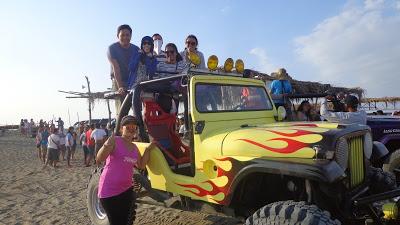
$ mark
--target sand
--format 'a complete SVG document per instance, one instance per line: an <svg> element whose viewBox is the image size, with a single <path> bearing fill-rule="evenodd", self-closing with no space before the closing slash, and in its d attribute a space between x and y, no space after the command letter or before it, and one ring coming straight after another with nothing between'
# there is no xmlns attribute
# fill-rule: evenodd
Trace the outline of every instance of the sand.
<svg viewBox="0 0 400 225"><path fill-rule="evenodd" d="M36 155L36 149L33 138L22 137L17 131L7 131L0 139L0 224L81 224L79 225L91 224L87 214L86 203L86 186L91 172L94 168L85 168L83 165L83 154L81 148L77 148L76 159L72 162L73 168L68 168L65 161L59 163L60 167L55 169L50 167L44 168ZM208 214L197 212L189 212L180 210L145 204L139 204L135 224L180 224L184 225L189 224L203 225L234 224L239 224L235 219L222 216Z"/></svg>

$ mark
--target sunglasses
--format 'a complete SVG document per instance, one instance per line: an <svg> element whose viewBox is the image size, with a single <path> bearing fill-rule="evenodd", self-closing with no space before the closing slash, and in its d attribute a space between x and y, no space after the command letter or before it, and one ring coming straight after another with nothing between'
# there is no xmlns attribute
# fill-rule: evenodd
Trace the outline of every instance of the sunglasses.
<svg viewBox="0 0 400 225"><path fill-rule="evenodd" d="M150 42L143 42L143 45L151 45Z"/></svg>
<svg viewBox="0 0 400 225"><path fill-rule="evenodd" d="M132 125L134 124L130 125L125 125L126 129L130 131L134 131L137 130L137 125Z"/></svg>
<svg viewBox="0 0 400 225"><path fill-rule="evenodd" d="M196 42L193 42L187 41L186 44L189 45L195 46L196 44Z"/></svg>

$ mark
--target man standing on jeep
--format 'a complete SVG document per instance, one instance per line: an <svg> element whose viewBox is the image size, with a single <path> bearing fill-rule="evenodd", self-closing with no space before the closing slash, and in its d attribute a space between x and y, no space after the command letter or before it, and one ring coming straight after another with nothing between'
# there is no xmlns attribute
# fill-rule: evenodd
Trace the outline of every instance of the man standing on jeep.
<svg viewBox="0 0 400 225"><path fill-rule="evenodd" d="M135 45L130 43L132 34L132 28L128 25L125 24L118 27L117 32L118 42L114 43L108 47L108 51L107 53L108 59L111 65L111 72L112 86L114 91L118 91L120 97L115 100L116 114L118 114L124 97L126 93L127 89L129 74L129 62L133 54L138 54L139 48Z"/></svg>
<svg viewBox="0 0 400 225"><path fill-rule="evenodd" d="M336 122L344 124L351 124L353 123L362 124L366 125L367 117L367 116L366 112L362 110L358 111L358 106L359 102L358 98L352 95L347 95L345 98L345 108L346 112L332 112L328 111L327 104L327 99L332 101L333 97L332 96L328 96L322 100L320 111L321 115L321 116L330 122Z"/></svg>

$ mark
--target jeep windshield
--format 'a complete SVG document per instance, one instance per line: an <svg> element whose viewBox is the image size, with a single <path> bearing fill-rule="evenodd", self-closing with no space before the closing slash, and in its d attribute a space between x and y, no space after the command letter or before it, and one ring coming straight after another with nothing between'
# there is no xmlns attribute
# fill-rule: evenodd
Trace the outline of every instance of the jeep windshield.
<svg viewBox="0 0 400 225"><path fill-rule="evenodd" d="M261 86L240 85L212 84L208 84L200 83L195 85L196 89L195 98L197 110L201 113L220 112L254 111L263 110L272 110L273 108L272 104L266 92L265 88Z"/></svg>

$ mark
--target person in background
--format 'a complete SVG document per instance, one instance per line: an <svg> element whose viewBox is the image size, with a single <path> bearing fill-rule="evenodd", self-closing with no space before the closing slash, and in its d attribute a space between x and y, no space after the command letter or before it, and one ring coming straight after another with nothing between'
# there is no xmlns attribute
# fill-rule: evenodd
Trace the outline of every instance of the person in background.
<svg viewBox="0 0 400 225"><path fill-rule="evenodd" d="M88 149L88 153L86 159L86 167L87 167L91 166L91 162L94 157L95 145L95 141L92 137L91 135L95 127L94 124L91 124L90 127L86 133L86 144Z"/></svg>
<svg viewBox="0 0 400 225"><path fill-rule="evenodd" d="M377 115L385 115L383 111L381 110L377 110L376 114L377 112Z"/></svg>
<svg viewBox="0 0 400 225"><path fill-rule="evenodd" d="M45 164L46 160L47 152L48 141L49 133L49 129L46 125L43 129L43 131L41 133L41 152L42 156L41 158L44 164Z"/></svg>
<svg viewBox="0 0 400 225"><path fill-rule="evenodd" d="M276 108L280 107L278 106L283 106L286 110L288 118L291 119L291 104L290 99L286 96L293 93L293 90L289 80L289 76L284 68L280 68L276 74L276 76L277 80L272 81L270 85L270 93L273 100Z"/></svg>
<svg viewBox="0 0 400 225"><path fill-rule="evenodd" d="M145 149L142 157L136 145L132 141L136 135L137 129L137 121L135 117L129 115L122 118L121 123L121 136L117 136L113 133L108 139L98 153L96 157L96 162L99 164L106 160L104 169L100 176L98 188L98 195L101 204L107 215L110 225L131 224L134 222L136 214L136 196L133 190L132 178L133 176L135 166L141 169L144 169L150 158L150 151L156 146L152 143Z"/></svg>
<svg viewBox="0 0 400 225"><path fill-rule="evenodd" d="M61 154L62 160L65 161L66 145L66 136L63 132L63 130L59 129L58 130L58 134L60 139L59 142L59 150Z"/></svg>
<svg viewBox="0 0 400 225"><path fill-rule="evenodd" d="M154 55L154 47L153 40L150 36L146 36L142 38L141 45L141 49L138 54L133 55L130 61L129 66L129 70L128 87L131 88L137 87L135 86L142 81L152 80L156 70L157 61Z"/></svg>
<svg viewBox="0 0 400 225"><path fill-rule="evenodd" d="M37 155L40 160L41 162L42 160L41 145L41 141L42 139L41 134L43 130L43 128L39 127L39 129L36 135L36 141Z"/></svg>
<svg viewBox="0 0 400 225"><path fill-rule="evenodd" d="M24 119L21 119L20 124L20 131L22 135L25 135L26 131L25 133L25 126Z"/></svg>
<svg viewBox="0 0 400 225"><path fill-rule="evenodd" d="M109 131L106 124L101 124L101 129L103 129L104 130L106 134L106 138L110 137L109 136Z"/></svg>
<svg viewBox="0 0 400 225"><path fill-rule="evenodd" d="M86 133L89 129L89 127L90 126L86 125L80 136L80 143L82 146L83 151L84 155L84 156L83 160L85 165L87 165L86 162L87 157L89 152L89 150L87 146L86 139Z"/></svg>
<svg viewBox="0 0 400 225"><path fill-rule="evenodd" d="M297 110L296 115L296 119L299 121L320 121L320 119L318 115L315 111L309 101L304 100L306 101L302 101Z"/></svg>
<svg viewBox="0 0 400 225"><path fill-rule="evenodd" d="M67 163L68 167L71 167L71 163L70 163L72 155L73 138L73 133L74 129L72 126L68 128L68 131L66 135L66 144L65 144L67 151Z"/></svg>
<svg viewBox="0 0 400 225"><path fill-rule="evenodd" d="M76 159L74 157L76 151L77 143L77 136L78 136L76 132L77 131L73 131L72 133L73 143L71 149L71 158L72 160Z"/></svg>
<svg viewBox="0 0 400 225"><path fill-rule="evenodd" d="M194 53L198 55L200 59L200 64L195 68L204 69L206 68L205 63L204 57L203 53L198 50L198 40L196 36L192 34L190 36L189 34L185 40L185 50L180 53L180 54L182 57L184 62L188 64L190 63L189 58L189 52Z"/></svg>
<svg viewBox="0 0 400 225"><path fill-rule="evenodd" d="M322 117L330 122L335 122L343 124L352 124L354 123L359 124L363 124L365 125L367 120L367 116L366 112L362 110L358 111L358 106L359 102L358 98L352 95L347 95L344 102L345 102L345 106L346 112L332 112L328 111L327 102L327 100L332 100L333 96L328 96L324 98L321 104L320 112Z"/></svg>
<svg viewBox="0 0 400 225"><path fill-rule="evenodd" d="M43 119L40 119L39 123L39 127L44 127L44 124Z"/></svg>
<svg viewBox="0 0 400 225"><path fill-rule="evenodd" d="M101 127L99 123L98 124L97 122L96 127L91 134L91 139L94 139L95 143L94 158L94 160L97 154L97 153L102 146L105 140L106 136L107 136L105 131Z"/></svg>
<svg viewBox="0 0 400 225"><path fill-rule="evenodd" d="M179 119L179 128L178 135L179 133L180 137L184 137L187 131L186 132L185 122L184 124L184 119L185 118L181 117Z"/></svg>
<svg viewBox="0 0 400 225"><path fill-rule="evenodd" d="M138 54L139 48L135 45L130 43L132 35L132 30L130 26L126 24L122 24L117 29L117 34L118 42L111 44L108 48L107 56L109 61L111 65L111 71L112 89L120 94L120 97L115 100L115 104L117 115L120 108L128 87L129 69L129 63L131 58L136 54Z"/></svg>
<svg viewBox="0 0 400 225"><path fill-rule="evenodd" d="M157 61L162 62L160 61L165 61L166 57L166 55L164 51L162 50L163 40L162 36L160 34L156 33L152 35L152 37L154 45L154 54L157 60Z"/></svg>
<svg viewBox="0 0 400 225"><path fill-rule="evenodd" d="M52 133L48 138L48 146L47 157L45 165L45 167L49 164L55 168L57 167L57 163L59 160L59 144L60 138L58 135L58 130L59 129L56 128L52 129Z"/></svg>
<svg viewBox="0 0 400 225"><path fill-rule="evenodd" d="M60 116L59 119L55 122L57 122L57 125L59 132L64 133L64 122L61 118Z"/></svg>
<svg viewBox="0 0 400 225"><path fill-rule="evenodd" d="M168 43L165 47L166 59L164 62L159 62L157 65L157 72L159 72L161 77L171 76L173 73L177 73L182 72L186 65L183 60L181 55L178 52L176 45L172 43Z"/></svg>

